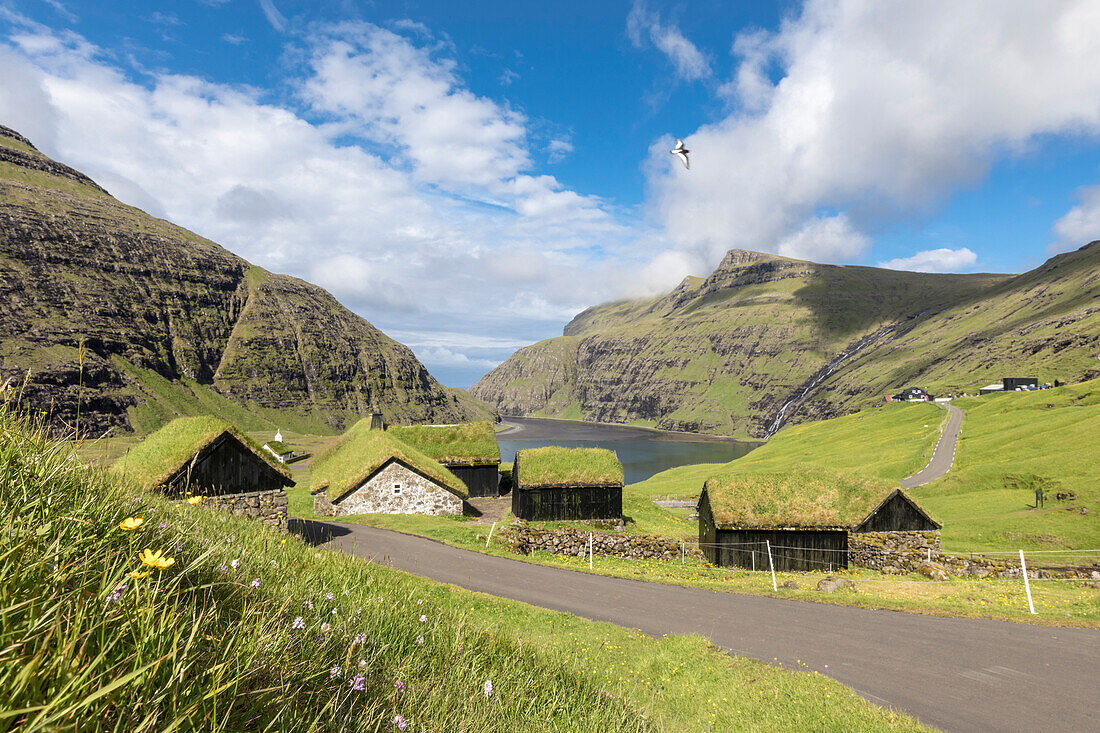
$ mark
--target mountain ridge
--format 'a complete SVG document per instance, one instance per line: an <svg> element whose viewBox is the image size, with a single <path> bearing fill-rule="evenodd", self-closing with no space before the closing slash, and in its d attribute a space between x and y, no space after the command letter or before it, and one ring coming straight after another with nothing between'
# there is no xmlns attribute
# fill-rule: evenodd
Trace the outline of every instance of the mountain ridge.
<svg viewBox="0 0 1100 733"><path fill-rule="evenodd" d="M472 386L471 392L509 415L563 416L609 422L633 422L667 429L728 433L743 438L764 438L785 422L836 416L880 401L885 392L923 381L925 388L959 390L978 381L1000 379L1002 369L1034 370L1045 378L1077 381L1095 373L1100 321L1087 304L1100 300L1100 248L1095 243L1055 257L1026 274L925 274L849 265L826 265L762 253L732 249L707 278L687 278L670 292L657 297L608 303L583 310L563 330L563 336L523 348ZM1071 351L1053 356L1058 330L1074 334ZM993 348L987 360L975 351ZM1026 341L1026 358L1015 354ZM983 321L983 307L996 311Z"/></svg>
<svg viewBox="0 0 1100 733"><path fill-rule="evenodd" d="M8 306L0 318L0 380L28 381L23 394L30 404L72 425L79 403L83 428L98 432L112 428L148 430L178 414L228 408L254 427L282 424L315 431L334 431L377 408L389 422L453 422L488 416L492 410L467 394L440 386L410 351L343 306L327 291L294 277L266 272L199 235L119 202L84 174L44 156L21 134L0 125L0 292Z"/></svg>

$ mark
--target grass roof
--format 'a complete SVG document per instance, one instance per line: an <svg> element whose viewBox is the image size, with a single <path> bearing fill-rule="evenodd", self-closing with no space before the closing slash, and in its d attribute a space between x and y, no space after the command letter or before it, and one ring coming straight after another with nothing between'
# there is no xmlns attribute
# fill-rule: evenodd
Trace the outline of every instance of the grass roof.
<svg viewBox="0 0 1100 733"><path fill-rule="evenodd" d="M441 484L462 498L468 498L468 490L464 483L439 463L421 451L403 442L388 431L370 430L371 419L367 418L357 422L342 436L317 454L311 462L312 492L326 491L330 499L335 499L362 483L367 477L391 458L399 459Z"/></svg>
<svg viewBox="0 0 1100 733"><path fill-rule="evenodd" d="M212 416L179 417L146 437L113 464L112 470L147 488L159 487L185 466L196 454L224 432L228 431L244 444L251 452L289 480L291 475L258 445L230 423Z"/></svg>
<svg viewBox="0 0 1100 733"><path fill-rule="evenodd" d="M889 480L818 470L749 474L727 470L715 474L704 483L715 523L720 526L752 527L853 527L859 524L892 493L900 488L897 483Z"/></svg>
<svg viewBox="0 0 1100 733"><path fill-rule="evenodd" d="M613 450L598 448L569 448L553 446L522 450L517 453L516 464L519 470L515 474L516 486L520 489L550 486L576 486L581 485L622 486L624 478L622 466Z"/></svg>
<svg viewBox="0 0 1100 733"><path fill-rule="evenodd" d="M391 426L387 431L403 442L417 449L438 462L450 465L476 465L500 462L500 453L493 425L488 420L455 425L435 426L431 425Z"/></svg>

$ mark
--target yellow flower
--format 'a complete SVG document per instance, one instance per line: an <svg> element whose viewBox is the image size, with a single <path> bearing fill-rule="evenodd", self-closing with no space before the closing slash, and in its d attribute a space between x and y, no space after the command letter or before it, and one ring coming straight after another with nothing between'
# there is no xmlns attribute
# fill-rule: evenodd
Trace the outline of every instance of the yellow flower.
<svg viewBox="0 0 1100 733"><path fill-rule="evenodd" d="M192 505L196 505L201 503L204 497L201 496L193 496L186 501Z"/></svg>
<svg viewBox="0 0 1100 733"><path fill-rule="evenodd" d="M162 551L158 550L155 554L147 548L138 557L144 565L160 570L164 570L174 563L174 558L170 558L164 557Z"/></svg>
<svg viewBox="0 0 1100 733"><path fill-rule="evenodd" d="M129 531L135 530L143 524L144 520L140 518L130 517L120 522L119 526L120 530Z"/></svg>
<svg viewBox="0 0 1100 733"><path fill-rule="evenodd" d="M144 578L150 575L151 571L139 571L135 570L130 573L128 577L135 580Z"/></svg>

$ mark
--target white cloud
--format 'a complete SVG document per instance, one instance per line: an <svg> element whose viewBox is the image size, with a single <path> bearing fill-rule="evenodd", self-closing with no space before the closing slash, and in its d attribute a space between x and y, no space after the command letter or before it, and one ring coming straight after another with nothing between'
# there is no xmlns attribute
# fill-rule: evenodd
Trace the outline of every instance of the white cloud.
<svg viewBox="0 0 1100 733"><path fill-rule="evenodd" d="M651 44L663 53L672 64L680 78L690 81L700 80L708 77L712 74L709 62L703 53L674 25L663 24L658 14L649 11L642 0L636 0L627 18L627 33L635 47L643 48Z"/></svg>
<svg viewBox="0 0 1100 733"><path fill-rule="evenodd" d="M977 254L968 248L952 249L946 247L918 252L908 258L898 258L878 263L878 267L890 269L929 273L951 273L958 272L972 268L977 261Z"/></svg>
<svg viewBox="0 0 1100 733"><path fill-rule="evenodd" d="M574 146L569 140L561 138L557 138L549 141L546 147L549 162L554 163L559 162L567 157L574 150Z"/></svg>
<svg viewBox="0 0 1100 733"><path fill-rule="evenodd" d="M234 45L240 45L247 42L249 39L242 34L225 33L221 37L224 42Z"/></svg>
<svg viewBox="0 0 1100 733"><path fill-rule="evenodd" d="M24 133L48 154L88 173L119 198L202 234L269 270L297 275L330 289L341 301L385 329L406 333L436 332L460 324L471 336L461 343L417 345L425 357L471 372L509 355L494 340L516 333L541 338L552 335L578 310L615 295L628 274L604 260L604 251L627 250L637 230L621 223L605 200L571 191L551 176L533 174L524 115L468 91L457 74L455 62L429 40L417 42L373 26L359 25L317 30L307 43L300 75L289 80L309 100L312 123L294 110L265 102L258 91L165 72L140 76L142 84L81 37L28 26L0 46L0 121ZM640 259L660 248L655 240L631 255Z"/></svg>
<svg viewBox="0 0 1100 733"><path fill-rule="evenodd" d="M831 217L815 218L805 222L801 228L780 240L776 248L777 254L798 259L821 261L836 258L848 260L854 259L870 247L871 242L868 237L853 228L846 214L842 213Z"/></svg>
<svg viewBox="0 0 1100 733"><path fill-rule="evenodd" d="M847 216L847 235L812 249L817 258L843 262L863 251L858 233L929 212L960 187L981 181L993 160L1025 152L1043 136L1100 134L1100 5L1090 0L1043 2L988 0L977 2L867 3L856 0L809 0L799 15L786 20L775 34L753 32L733 44L741 62L722 91L740 101L734 112L684 139L693 152L692 169L686 172L668 153L670 138L654 141L647 170L659 219L678 248L715 264L729 247L771 251L805 245L823 210Z"/></svg>
<svg viewBox="0 0 1100 733"><path fill-rule="evenodd" d="M265 17L273 28L282 33L286 27L286 19L280 12L274 4L273 0L259 0L259 4Z"/></svg>
<svg viewBox="0 0 1100 733"><path fill-rule="evenodd" d="M1062 252L1071 250L1100 239L1100 185L1081 188L1077 193L1080 203L1055 222L1053 229L1057 237L1050 247L1051 252Z"/></svg>

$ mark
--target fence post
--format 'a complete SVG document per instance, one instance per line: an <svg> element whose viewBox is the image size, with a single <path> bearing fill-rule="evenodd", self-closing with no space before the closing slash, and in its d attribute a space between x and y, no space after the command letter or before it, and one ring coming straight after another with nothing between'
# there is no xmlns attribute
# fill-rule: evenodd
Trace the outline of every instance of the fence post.
<svg viewBox="0 0 1100 733"><path fill-rule="evenodd" d="M684 563L685 551L685 544L683 540L681 540L681 565L685 564Z"/></svg>
<svg viewBox="0 0 1100 733"><path fill-rule="evenodd" d="M590 531L589 540L589 562L590 570L592 569L593 565L592 552L593 554L593 536Z"/></svg>
<svg viewBox="0 0 1100 733"><path fill-rule="evenodd" d="M775 575L774 571L774 567L770 550L770 540L766 540L766 545L768 554L769 566L771 572L773 583L773 591L777 591L777 587Z"/></svg>
<svg viewBox="0 0 1100 733"><path fill-rule="evenodd" d="M927 561L930 565L931 563L931 548L929 547L930 548L926 548L927 552Z"/></svg>
<svg viewBox="0 0 1100 733"><path fill-rule="evenodd" d="M493 522L491 529L486 541L486 548L488 548L491 540L491 537L495 528L495 523L497 522Z"/></svg>
<svg viewBox="0 0 1100 733"><path fill-rule="evenodd" d="M1027 597L1029 605L1030 613L1034 615L1036 614L1033 603L1031 594L1023 550L1019 549L1020 556L1021 568L1024 580Z"/></svg>
<svg viewBox="0 0 1100 733"><path fill-rule="evenodd" d="M752 559L752 569L754 573L756 571L755 558L755 552L754 550L750 550L751 555Z"/></svg>

